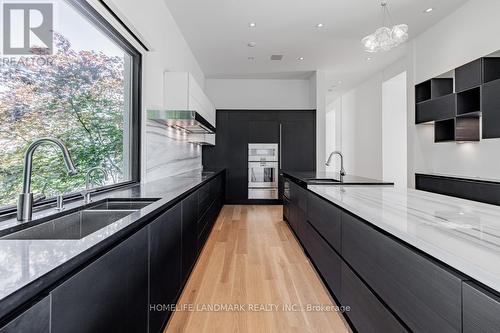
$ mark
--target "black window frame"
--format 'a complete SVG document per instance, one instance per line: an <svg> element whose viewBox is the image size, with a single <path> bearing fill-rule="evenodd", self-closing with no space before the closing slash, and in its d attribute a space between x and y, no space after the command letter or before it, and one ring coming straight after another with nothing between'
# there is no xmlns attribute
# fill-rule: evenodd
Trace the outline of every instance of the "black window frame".
<svg viewBox="0 0 500 333"><path fill-rule="evenodd" d="M131 88L130 141L130 180L106 186L98 187L94 189L95 193L105 192L117 189L139 184L141 180L141 125L142 103L142 53L133 46L128 39L121 34L116 28L93 7L85 0L60 0L65 1L93 24L101 32L113 41L131 57L132 68L131 77ZM41 210L56 203L56 198L51 198L34 203L34 210ZM0 207L0 216L9 215L16 212L17 207L14 205L8 206ZM77 192L64 195L64 199L69 201L78 199L83 197L80 193ZM132 36L136 40L142 45L143 44L124 24L121 20L117 20ZM116 15L110 10L108 6L104 6L106 10L110 11L111 15L116 18Z"/></svg>

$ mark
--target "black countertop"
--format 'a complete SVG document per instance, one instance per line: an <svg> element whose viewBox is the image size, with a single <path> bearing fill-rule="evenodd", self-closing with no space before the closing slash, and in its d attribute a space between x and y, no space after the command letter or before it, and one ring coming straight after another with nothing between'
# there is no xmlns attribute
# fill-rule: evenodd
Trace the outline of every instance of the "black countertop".
<svg viewBox="0 0 500 333"><path fill-rule="evenodd" d="M290 178L302 186L307 187L307 185L376 185L394 185L394 183L381 181L381 180L366 178L348 174L342 177L338 172L316 171L283 171L283 176ZM327 181L321 181L325 179L332 179L336 180L335 182ZM312 181L312 179L319 179L320 181Z"/></svg>
<svg viewBox="0 0 500 333"><path fill-rule="evenodd" d="M79 268L85 265L147 224L210 180L224 171L224 169L206 171L196 171L132 186L94 196L94 204L109 198L156 199L155 202L132 214L79 240L18 240L0 239L0 256L7 259L0 261L0 319L21 305L44 292ZM14 219L3 220L0 224L0 230L6 231L19 228L21 224ZM57 216L54 209L35 213L33 217L35 225L38 219L47 219ZM66 205L65 213L83 206L83 201L79 200Z"/></svg>

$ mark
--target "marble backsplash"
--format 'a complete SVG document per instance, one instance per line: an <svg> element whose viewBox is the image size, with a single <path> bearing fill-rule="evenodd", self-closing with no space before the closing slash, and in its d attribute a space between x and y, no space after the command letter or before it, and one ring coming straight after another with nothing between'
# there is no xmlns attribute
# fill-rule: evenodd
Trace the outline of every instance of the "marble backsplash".
<svg viewBox="0 0 500 333"><path fill-rule="evenodd" d="M179 130L174 129L147 119L146 126L146 134L145 138L146 144L146 181L150 181L202 168L202 147L196 144L189 143L187 134Z"/></svg>

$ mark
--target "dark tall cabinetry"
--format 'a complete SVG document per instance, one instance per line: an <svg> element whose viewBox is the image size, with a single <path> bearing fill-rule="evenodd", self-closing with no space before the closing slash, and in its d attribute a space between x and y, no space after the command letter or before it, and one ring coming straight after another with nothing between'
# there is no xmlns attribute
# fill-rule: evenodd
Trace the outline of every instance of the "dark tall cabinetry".
<svg viewBox="0 0 500 333"><path fill-rule="evenodd" d="M207 168L223 168L227 169L226 190L226 203L249 203L248 196L248 143L280 143L280 170L297 171L312 171L316 169L316 110L292 110L288 111L266 110L218 110L216 120L217 124L216 147L203 146L203 165ZM283 182L280 176L279 187L279 198L282 198L283 188Z"/></svg>

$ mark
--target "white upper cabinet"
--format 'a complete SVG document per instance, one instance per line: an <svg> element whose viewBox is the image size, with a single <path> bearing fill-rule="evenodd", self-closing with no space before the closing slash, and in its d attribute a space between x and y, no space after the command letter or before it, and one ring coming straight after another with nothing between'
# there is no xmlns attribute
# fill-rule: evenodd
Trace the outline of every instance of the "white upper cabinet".
<svg viewBox="0 0 500 333"><path fill-rule="evenodd" d="M196 111L212 125L215 127L215 108L195 79L190 73L184 72L165 72L164 77L164 106L166 110L183 111Z"/></svg>

